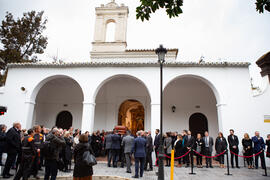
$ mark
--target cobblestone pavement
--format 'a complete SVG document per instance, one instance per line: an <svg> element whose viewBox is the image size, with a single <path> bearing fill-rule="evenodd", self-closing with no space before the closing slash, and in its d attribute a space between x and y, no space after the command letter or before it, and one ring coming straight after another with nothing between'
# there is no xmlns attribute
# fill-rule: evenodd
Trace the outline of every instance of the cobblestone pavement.
<svg viewBox="0 0 270 180"><path fill-rule="evenodd" d="M238 180L270 180L270 175L268 177L262 176L264 174L264 170L260 169L255 170L255 169L250 170L246 168L242 167L241 169L229 169L232 175L230 176L225 175L228 169L221 169L218 167L214 167L213 169L203 168L194 168L195 175L190 175L190 168L184 168L186 167L179 168L175 167L174 175L174 179L177 180L181 179L182 180ZM94 175L100 175L119 176L128 178L133 179L131 178L134 174L134 166L132 166L132 174L126 173L126 168L108 168L104 162L99 162L98 165L94 166ZM139 179L146 180L156 180L157 178L155 171L159 170L155 166L154 171L145 172L144 177ZM62 179L59 177L72 177L72 173L58 172L58 179ZM168 180L170 179L170 168L165 166L165 179ZM44 170L38 173L42 180L44 175ZM270 167L268 168L268 174L270 174ZM10 173L15 173L13 169Z"/></svg>

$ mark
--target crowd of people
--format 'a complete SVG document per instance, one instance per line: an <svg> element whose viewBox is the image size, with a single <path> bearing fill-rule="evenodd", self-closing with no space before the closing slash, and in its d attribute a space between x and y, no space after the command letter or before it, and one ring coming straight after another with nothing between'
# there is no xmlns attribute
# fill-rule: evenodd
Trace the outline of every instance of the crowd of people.
<svg viewBox="0 0 270 180"><path fill-rule="evenodd" d="M182 133L170 132L161 135L158 128L156 128L154 141L150 131L138 131L134 136L128 129L124 134L115 130L106 132L104 131L96 131L91 134L87 131L82 134L80 130L71 128L67 130L55 127L50 129L37 125L28 130L21 129L20 123L14 123L12 128L7 131L6 125L0 125L0 164L4 169L2 174L3 178L9 178L14 176L14 180L18 180L22 178L25 180L32 176L39 180L38 173L45 166L45 180L55 180L57 176L58 170L66 172L70 172L73 159L75 164L73 172L74 179L92 179L93 170L92 166L86 165L83 160L84 151L88 151L96 157L103 156L107 156L107 166L115 168L126 166L126 173L132 173L131 168L133 157L135 160L135 174L133 178L143 177L144 171L153 171L153 165L158 166L158 152L165 153L165 166L170 166L170 158L173 148L175 152L174 157L178 159L177 167L184 165L188 168L192 164L195 155L197 168L203 168L202 156L206 156L205 163L205 168L213 168L212 163L212 156L214 155L219 163L221 168L224 168L224 156L228 147L231 158L231 167L240 168L239 163L238 156L240 152L239 145L241 142L243 149L242 151L249 169L255 168L258 169L258 159L260 158L262 168L265 168L264 152L267 145L266 156L270 158L270 133L265 142L257 130L251 139L246 132L240 143L232 128L229 135L226 139L220 131L215 140L211 137L207 131L203 135L199 133L193 138L191 131L183 130ZM2 153L7 153L7 158L4 165L2 159ZM154 151L157 159L153 164L152 155ZM16 174L10 174L10 168L16 169ZM213 154L215 149L216 154Z"/></svg>

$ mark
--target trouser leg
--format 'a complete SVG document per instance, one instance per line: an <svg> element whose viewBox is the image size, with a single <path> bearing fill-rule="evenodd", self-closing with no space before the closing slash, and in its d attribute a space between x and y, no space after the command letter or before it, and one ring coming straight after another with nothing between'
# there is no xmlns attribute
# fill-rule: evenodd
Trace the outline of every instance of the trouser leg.
<svg viewBox="0 0 270 180"><path fill-rule="evenodd" d="M44 180L49 180L49 179L51 172L51 168L50 161L49 160L45 160L45 173Z"/></svg>
<svg viewBox="0 0 270 180"><path fill-rule="evenodd" d="M149 157L148 161L150 170L151 169L153 169L152 155L152 151L151 150L148 154L148 159Z"/></svg>
<svg viewBox="0 0 270 180"><path fill-rule="evenodd" d="M141 158L140 159L140 177L143 177L144 168L145 158L143 157Z"/></svg>
<svg viewBox="0 0 270 180"><path fill-rule="evenodd" d="M52 162L51 168L52 166L51 171L51 180L56 180L57 175L58 171L57 162L58 161L54 160Z"/></svg>
<svg viewBox="0 0 270 180"><path fill-rule="evenodd" d="M0 165L4 164L2 162L2 158L3 152L0 152Z"/></svg>
<svg viewBox="0 0 270 180"><path fill-rule="evenodd" d="M238 160L238 156L236 154L235 157L236 167L239 167ZM238 154L238 153L237 152L237 154Z"/></svg>
<svg viewBox="0 0 270 180"><path fill-rule="evenodd" d="M258 155L256 156L255 157L255 165L257 169L258 167L258 161L259 155Z"/></svg>
<svg viewBox="0 0 270 180"><path fill-rule="evenodd" d="M24 169L23 176L23 180L29 179L27 178L30 176L31 172L32 168L31 170L33 162L33 158L27 158L26 160L25 158Z"/></svg>
<svg viewBox="0 0 270 180"><path fill-rule="evenodd" d="M135 158L135 177L138 177L139 165L139 158Z"/></svg>
<svg viewBox="0 0 270 180"><path fill-rule="evenodd" d="M14 163L16 159L16 154L8 154L5 165L3 172L3 175L8 175L10 172L10 170Z"/></svg>
<svg viewBox="0 0 270 180"><path fill-rule="evenodd" d="M107 156L108 160L108 166L112 165L111 164L112 158L112 150L110 149L109 148Z"/></svg>
<svg viewBox="0 0 270 180"><path fill-rule="evenodd" d="M37 156L35 156L32 167L32 174L35 178L37 176L39 167L38 160L39 162L39 157Z"/></svg>
<svg viewBox="0 0 270 180"><path fill-rule="evenodd" d="M155 166L156 165L160 164L159 163L158 160L158 156L157 152L158 152L156 148L155 150L156 162Z"/></svg>
<svg viewBox="0 0 270 180"><path fill-rule="evenodd" d="M224 164L224 155L221 155L220 158L220 164Z"/></svg>
<svg viewBox="0 0 270 180"><path fill-rule="evenodd" d="M265 163L264 150L261 154L260 152L261 165L264 170L265 168Z"/></svg>
<svg viewBox="0 0 270 180"><path fill-rule="evenodd" d="M125 153L125 155L127 170L129 172L131 172L131 153Z"/></svg>
<svg viewBox="0 0 270 180"><path fill-rule="evenodd" d="M231 153L231 166L234 167L234 154Z"/></svg>
<svg viewBox="0 0 270 180"><path fill-rule="evenodd" d="M24 164L25 164L24 159L19 166L18 170L13 180L20 180L21 178L22 176L23 178Z"/></svg>

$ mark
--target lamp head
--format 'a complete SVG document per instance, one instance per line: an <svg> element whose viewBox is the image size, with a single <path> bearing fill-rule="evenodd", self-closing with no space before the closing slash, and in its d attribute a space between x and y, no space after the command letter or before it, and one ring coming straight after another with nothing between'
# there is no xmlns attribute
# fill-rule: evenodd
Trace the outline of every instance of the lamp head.
<svg viewBox="0 0 270 180"><path fill-rule="evenodd" d="M164 45L160 45L159 48L156 49L155 52L158 56L158 62L160 63L164 63L165 61L165 56L167 52L167 49L162 46Z"/></svg>

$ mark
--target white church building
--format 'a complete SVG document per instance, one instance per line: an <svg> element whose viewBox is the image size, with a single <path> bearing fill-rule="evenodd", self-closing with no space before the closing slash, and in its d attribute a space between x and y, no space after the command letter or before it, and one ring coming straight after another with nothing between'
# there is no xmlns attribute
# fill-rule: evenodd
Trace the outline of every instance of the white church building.
<svg viewBox="0 0 270 180"><path fill-rule="evenodd" d="M127 49L126 35L127 31L128 7L112 2L96 8L96 21L94 39L92 43L91 62L55 63L48 63L44 62L13 64L8 64L8 74L5 86L0 88L0 106L7 107L7 112L0 117L0 124L4 123L10 128L15 121L21 122L23 128L29 128L37 124L50 128L56 125L63 128L75 127L83 131L111 130L117 125L125 126L134 132L140 129L154 131L160 127L160 69L155 49ZM236 135L241 139L246 131L252 137L255 131L259 131L264 138L270 133L270 88L269 73L270 52L257 61L261 68L265 86L259 95L254 96L251 87L249 69L250 62L193 62L177 61L178 49L167 49L163 72L164 106L163 126L165 131L176 131L180 132L184 129L189 129L194 133L203 132L207 129L212 137L216 137L219 131L223 132L227 137L231 128L235 130ZM115 34L114 41L106 42L107 25L112 23L115 27Z"/></svg>

